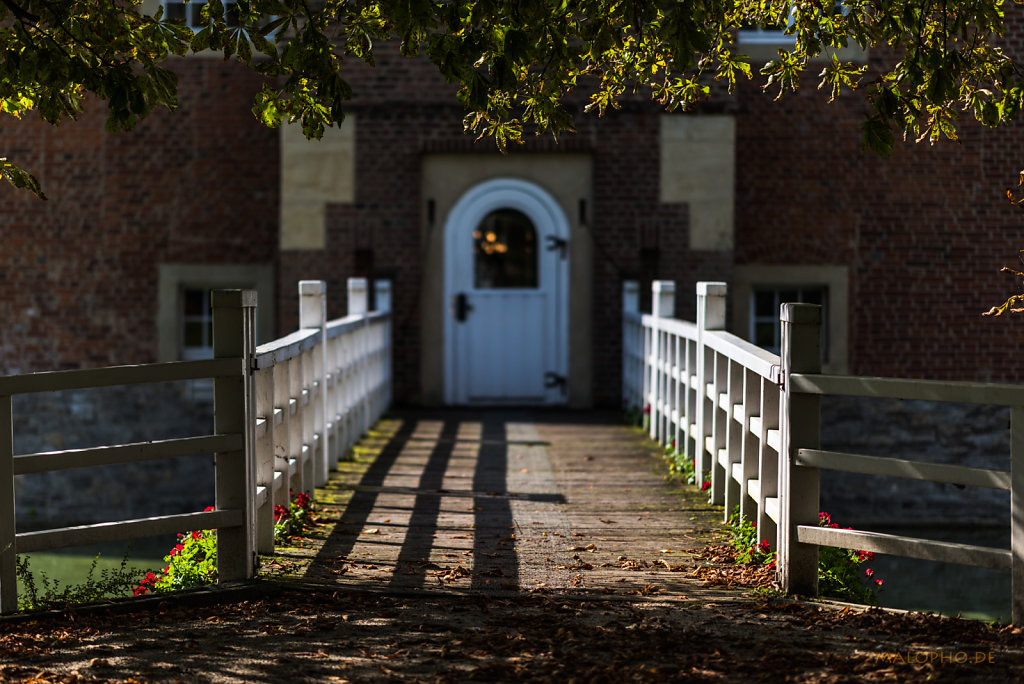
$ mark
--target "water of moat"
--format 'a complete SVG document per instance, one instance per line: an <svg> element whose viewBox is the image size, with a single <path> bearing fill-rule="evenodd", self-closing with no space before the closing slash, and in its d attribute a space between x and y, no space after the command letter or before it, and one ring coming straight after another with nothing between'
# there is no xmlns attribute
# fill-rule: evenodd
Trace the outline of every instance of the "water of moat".
<svg viewBox="0 0 1024 684"><path fill-rule="evenodd" d="M878 595L880 606L920 611L930 611L952 616L1009 623L1011 614L1011 579L1010 572L878 554L871 565L875 572L875 576L884 579L884 585ZM1010 548L1009 528L995 527L971 527L935 528L926 526L883 528L873 528L880 532L999 548Z"/></svg>

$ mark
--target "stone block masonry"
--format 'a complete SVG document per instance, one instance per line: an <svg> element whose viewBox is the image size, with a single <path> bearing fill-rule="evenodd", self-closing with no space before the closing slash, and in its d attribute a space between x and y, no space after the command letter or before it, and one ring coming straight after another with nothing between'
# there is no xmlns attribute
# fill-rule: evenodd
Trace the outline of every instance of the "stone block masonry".
<svg viewBox="0 0 1024 684"><path fill-rule="evenodd" d="M1008 471L1010 465L1009 409L1002 407L886 399L826 396L822 398L822 448L841 452ZM979 524L1005 526L1010 505L1008 491L832 471L821 471L821 507L842 525L968 525Z"/></svg>
<svg viewBox="0 0 1024 684"><path fill-rule="evenodd" d="M200 510L214 503L213 454L200 456L99 467L92 467L18 476L15 485L18 531L146 517ZM183 383L76 390L14 397L15 453L22 454L211 434L212 430L212 403L208 397L190 398L190 387Z"/></svg>

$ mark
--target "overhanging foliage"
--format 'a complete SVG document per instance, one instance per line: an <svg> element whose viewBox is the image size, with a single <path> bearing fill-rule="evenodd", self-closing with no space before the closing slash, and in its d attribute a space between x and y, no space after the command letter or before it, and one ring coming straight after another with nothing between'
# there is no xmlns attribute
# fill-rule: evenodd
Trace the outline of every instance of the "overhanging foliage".
<svg viewBox="0 0 1024 684"><path fill-rule="evenodd" d="M712 80L722 80L731 89L739 78L761 78L765 88L778 96L799 87L802 73L817 71L818 86L832 99L845 89L861 90L871 107L862 132L866 147L883 154L892 150L895 132L921 141L956 137L960 117L966 115L992 127L1010 122L1020 114L1024 97L1021 65L1001 45L1007 22L1005 1L847 0L837 7L829 0L540 0L387 0L249 0L227 13L221 0L209 0L197 31L169 21L161 11L143 15L139 0L0 0L0 111L16 118L33 111L52 124L79 113L89 92L108 102L108 129L127 130L156 107L176 107L176 77L163 63L168 56L212 49L243 63L266 78L252 111L267 126L299 120L308 138L320 137L325 127L340 124L353 92L339 70L349 59L373 64L375 42L397 38L405 55L427 57L447 80L458 85L458 97L467 110L465 129L507 145L528 131L557 133L573 127L564 97L573 90L584 89L591 110L601 113L641 88L668 109L692 107L709 94ZM792 40L756 74L736 35L742 27L783 28ZM837 57L839 47L892 50L893 58L877 72ZM10 183L42 194L36 180L6 159L0 172Z"/></svg>

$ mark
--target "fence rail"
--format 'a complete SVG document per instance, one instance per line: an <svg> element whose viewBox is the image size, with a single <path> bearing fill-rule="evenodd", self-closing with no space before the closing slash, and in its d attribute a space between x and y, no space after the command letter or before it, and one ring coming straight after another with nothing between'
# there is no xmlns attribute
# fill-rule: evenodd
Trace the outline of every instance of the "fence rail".
<svg viewBox="0 0 1024 684"><path fill-rule="evenodd" d="M387 408L391 397L390 326L390 282L376 281L378 312L367 312L367 282L363 279L348 280L349 316L332 321L326 321L326 285L321 281L300 282L300 330L258 347L255 343L255 291L215 291L212 295L214 359L39 373L0 377L0 613L17 610L16 554L91 543L125 540L204 529L218 529L218 580L222 582L253 577L258 552L273 552L274 504L288 504L289 489L308 492L326 481L329 470ZM14 451L12 395L207 378L214 381L214 434L166 440L16 455ZM216 505L212 510L21 533L16 533L14 477L26 474L190 456L215 453Z"/></svg>
<svg viewBox="0 0 1024 684"><path fill-rule="evenodd" d="M628 408L645 410L651 437L693 462L698 486L710 481L710 500L755 521L759 539L768 539L777 553L777 575L786 592L817 594L818 546L830 546L1011 571L1013 623L1024 623L1024 387L979 383L840 376L821 374L821 306L785 303L780 312L782 352L776 356L725 331L725 283L697 283L697 323L673 320L675 287L670 281L654 282L651 315L638 313L638 284L625 283L623 297L623 402ZM1007 406L1012 410L1010 470L997 470L821 450L820 396L824 395L905 399ZM860 530L840 530L818 526L820 470L825 469L1011 491L1011 550L960 544Z"/></svg>

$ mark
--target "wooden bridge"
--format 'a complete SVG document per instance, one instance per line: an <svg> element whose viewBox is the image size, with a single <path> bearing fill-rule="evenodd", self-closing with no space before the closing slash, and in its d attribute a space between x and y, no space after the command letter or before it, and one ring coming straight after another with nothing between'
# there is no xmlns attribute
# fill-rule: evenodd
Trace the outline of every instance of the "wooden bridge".
<svg viewBox="0 0 1024 684"><path fill-rule="evenodd" d="M655 282L653 315L636 312L637 286L627 283L624 295L623 389L625 406L647 411L650 437L695 463L699 486L707 478L712 503L739 507L778 553L779 583L789 592L816 594L818 546L835 546L1006 569L1013 573L1013 621L1024 618L1024 387L831 376L820 373L821 311L812 305L786 304L781 311L782 353L776 356L724 331L725 284L699 283L697 323L674 320L674 285ZM182 439L15 456L10 427L0 441L0 612L16 610L15 556L18 552L216 527L220 581L250 580L257 571L257 555L273 553L273 509L291 490L308 492L328 484L331 470L382 415L390 399L390 322L386 282L377 286L381 312L367 312L365 280L349 282L349 316L328 322L323 282L300 283L300 331L257 348L254 341L255 295L240 291L214 292L214 360L33 374L0 378L0 423L11 425L11 396L19 393L209 377L215 379L215 434ZM347 564L327 570L358 578L365 570L393 587L416 588L434 581L493 591L585 586L595 567L607 576L633 571L630 548L658 554L659 591L671 591L672 553L693 544L692 529L679 518L695 500L649 478L649 458L633 454L661 446L624 446L607 415L479 411L411 415L376 428L381 450L358 483L348 483L348 507L323 552ZM217 453L217 504L211 511L18 534L14 517L14 476L23 473L209 453ZM1001 471L821 451L819 397L824 394L988 403L1011 407L1011 465ZM1007 550L818 527L818 473L824 468L1011 490L1012 549Z"/></svg>
<svg viewBox="0 0 1024 684"><path fill-rule="evenodd" d="M381 421L318 495L331 525L303 551L294 549L268 560L275 570L294 576L355 588L408 591L445 589L507 596L532 592L604 596L648 595L696 601L702 590L688 575L692 569L688 552L699 550L718 529L718 508L708 504L706 494L670 482L661 450L636 429L623 425L616 413L511 409L400 412Z"/></svg>

